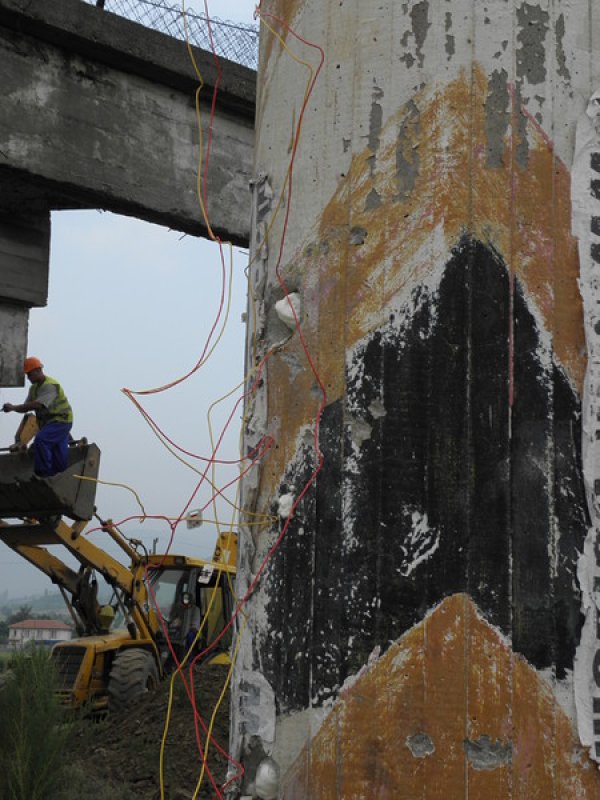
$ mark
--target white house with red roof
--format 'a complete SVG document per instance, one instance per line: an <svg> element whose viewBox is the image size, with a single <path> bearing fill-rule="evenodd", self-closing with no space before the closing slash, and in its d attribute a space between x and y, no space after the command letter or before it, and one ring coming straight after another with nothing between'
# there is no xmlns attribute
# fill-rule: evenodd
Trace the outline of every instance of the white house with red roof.
<svg viewBox="0 0 600 800"><path fill-rule="evenodd" d="M61 621L49 619L28 619L9 625L9 636L8 643L11 648L18 649L28 646L49 646L61 641L71 640L72 635L72 627Z"/></svg>

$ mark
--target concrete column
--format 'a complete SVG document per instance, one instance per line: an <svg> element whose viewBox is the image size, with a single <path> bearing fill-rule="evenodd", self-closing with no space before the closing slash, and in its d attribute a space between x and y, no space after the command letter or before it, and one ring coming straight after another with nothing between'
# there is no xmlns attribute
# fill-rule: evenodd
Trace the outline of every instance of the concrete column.
<svg viewBox="0 0 600 800"><path fill-rule="evenodd" d="M590 523L588 504L581 452L582 392L587 358L577 239L572 233L571 177L576 127L600 81L600 6L591 0L450 0L364 3L359 0L264 0L262 12L281 40L263 27L257 113L256 178L248 364L265 365L247 410L246 446L268 433L276 442L244 487L249 524L241 544L240 592L249 586L287 521L280 514L315 475L321 450L324 464L299 504L249 603L234 695L233 746L248 768L242 792L270 798L278 770L280 798L593 798L600 793L593 722L600 702L594 680L594 646L578 650L584 666L574 686L573 669L581 635L581 594L577 566ZM291 210L283 243L288 170L309 71L291 55L316 67L319 53L295 39L285 25L324 48L325 64L307 108L293 170ZM278 267L296 308L314 370L298 335L286 326ZM589 175L582 201L585 211L595 185ZM600 282L592 282L585 302L592 302Z"/></svg>
<svg viewBox="0 0 600 800"><path fill-rule="evenodd" d="M46 305L48 292L50 229L50 212L31 212L25 215L0 214L0 330L2 334L0 341L0 386L20 386L24 384L22 365L26 353L29 312L30 307Z"/></svg>

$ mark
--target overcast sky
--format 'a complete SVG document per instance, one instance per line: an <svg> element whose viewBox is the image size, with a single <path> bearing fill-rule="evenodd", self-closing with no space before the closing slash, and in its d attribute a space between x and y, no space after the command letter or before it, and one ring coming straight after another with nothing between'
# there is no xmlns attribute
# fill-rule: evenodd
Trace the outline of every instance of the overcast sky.
<svg viewBox="0 0 600 800"><path fill-rule="evenodd" d="M72 434L96 442L102 451L100 479L129 485L139 494L147 513L174 517L180 513L199 480L197 474L179 462L160 444L121 388L138 390L157 387L186 373L198 361L218 310L221 287L221 262L217 245L130 218L97 211L53 212L52 223L49 296L47 308L31 310L28 353L42 358L46 373L61 381L76 415ZM169 436L186 449L206 457L211 451L206 415L209 405L233 389L242 380L245 328L241 317L246 308L245 252L235 248L232 305L224 336L208 363L183 384L166 392L141 399L148 411ZM0 544L0 591L8 590L10 596L22 596L52 588L49 580L6 547ZM118 520L141 512L133 494L123 489L99 485L96 502L100 515ZM210 557L215 541L215 524L207 523L190 531L180 525L172 551ZM255 4L246 0L210 0L209 12L223 19L251 23ZM166 524L150 520L142 524L133 521L123 531L152 545L153 538L159 537L158 550L166 546L170 532ZM235 414L220 453L221 458L237 459L241 405ZM0 445L9 445L21 416L16 414L0 414ZM241 390L215 410L214 435L216 440ZM26 389L1 389L0 402L22 402ZM221 466L216 482L221 487L239 473L238 468ZM210 485L204 484L191 508L201 507L210 499ZM218 515L226 523L232 521L231 507L221 502ZM201 13L205 8L200 0L185 5ZM97 544L106 544L105 534L92 534ZM235 502L235 488L226 493ZM207 509L204 516L212 520L214 513ZM192 463L202 470L202 461Z"/></svg>

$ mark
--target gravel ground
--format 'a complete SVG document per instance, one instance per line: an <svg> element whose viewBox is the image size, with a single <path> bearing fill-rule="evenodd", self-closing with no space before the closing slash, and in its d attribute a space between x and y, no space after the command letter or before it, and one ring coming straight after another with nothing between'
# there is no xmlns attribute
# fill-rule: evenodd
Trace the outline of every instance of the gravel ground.
<svg viewBox="0 0 600 800"><path fill-rule="evenodd" d="M160 800L160 748L167 716L170 680L166 679L157 692L145 696L142 702L125 712L109 716L100 723L90 723L90 728L80 735L75 745L74 760L80 762L88 775L92 775L100 782L110 782L120 789L119 795L130 799ZM202 759L198 751L192 707L179 675L174 687L171 715L164 751L164 800L192 800L202 768ZM195 674L194 691L198 712L207 727L219 699L227 673L227 668L222 666L204 666ZM219 753L216 743L227 753L229 732L229 691L227 691L216 715L213 727L213 739L208 750L208 766L218 787L223 784L227 770L227 758ZM219 798L206 772L196 798ZM207 738L199 724L202 747Z"/></svg>

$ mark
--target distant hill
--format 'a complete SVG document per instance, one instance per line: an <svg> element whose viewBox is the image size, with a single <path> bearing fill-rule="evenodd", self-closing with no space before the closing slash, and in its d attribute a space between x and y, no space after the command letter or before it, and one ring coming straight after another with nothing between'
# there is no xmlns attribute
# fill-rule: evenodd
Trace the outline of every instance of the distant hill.
<svg viewBox="0 0 600 800"><path fill-rule="evenodd" d="M0 597L0 608L8 615L23 606L30 606L33 614L38 615L47 613L51 616L58 614L68 614L66 606L62 596L58 590L51 589L39 594L25 595L14 598ZM107 587L104 591L100 590L98 596L100 602L108 602L110 595L110 591Z"/></svg>
<svg viewBox="0 0 600 800"><path fill-rule="evenodd" d="M63 614L67 611L65 603L59 591L47 591L43 593L35 595L25 595L15 598L2 599L1 606L3 612L8 615L23 606L30 606L33 614L48 614L52 616L58 613Z"/></svg>

